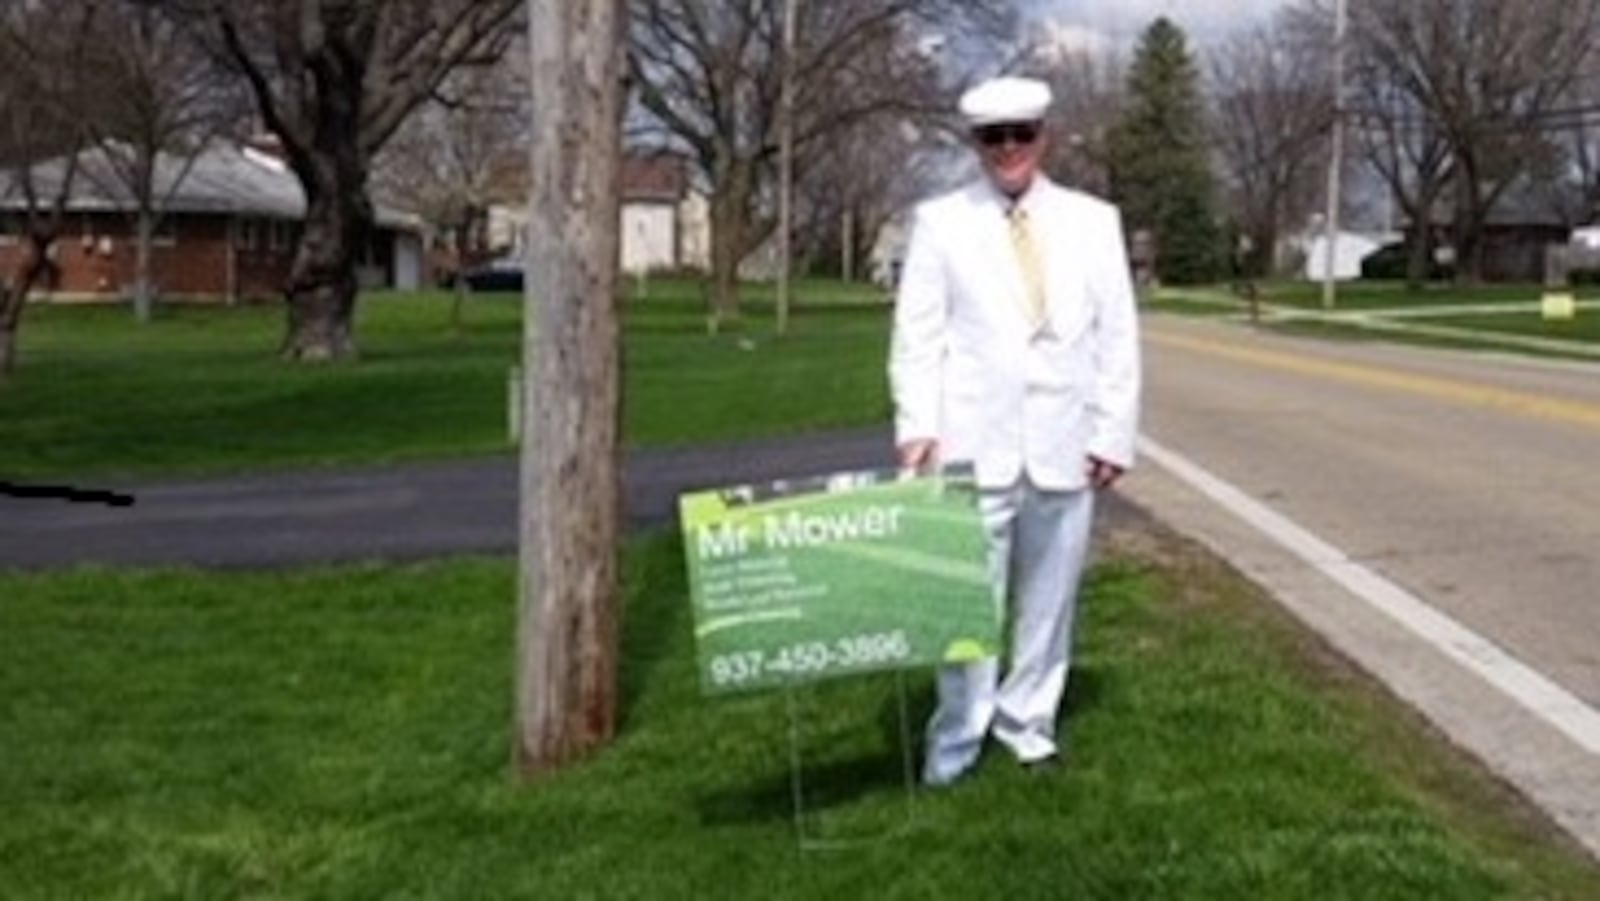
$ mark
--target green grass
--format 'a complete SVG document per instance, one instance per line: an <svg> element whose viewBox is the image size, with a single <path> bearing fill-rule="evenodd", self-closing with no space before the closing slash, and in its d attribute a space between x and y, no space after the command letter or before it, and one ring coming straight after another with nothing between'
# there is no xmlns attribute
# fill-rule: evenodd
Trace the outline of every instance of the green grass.
<svg viewBox="0 0 1600 901"><path fill-rule="evenodd" d="M1378 342L1428 348L1490 352L1590 363L1596 361L1593 355L1581 353L1565 353L1555 349L1533 348L1507 341L1498 341L1494 332L1485 330L1471 337L1453 337L1372 329L1355 323L1309 320L1268 322L1262 327L1275 332L1323 340L1355 343Z"/></svg>
<svg viewBox="0 0 1600 901"><path fill-rule="evenodd" d="M1403 284L1361 282L1340 286L1339 300L1332 312L1370 312L1489 303L1525 303L1527 312L1483 314L1418 313L1394 321L1426 327L1434 325L1460 329L1478 334L1452 337L1367 327L1358 322L1309 318L1280 321L1265 320L1265 327L1288 333L1337 340L1377 341L1433 347L1495 350L1549 357L1593 360L1592 354L1563 353L1558 349L1532 348L1509 341L1497 340L1497 336L1528 336L1589 343L1600 342L1600 313L1581 310L1574 320L1544 321L1537 305L1544 289L1533 285L1487 286L1468 290L1435 285L1419 293L1406 292ZM1163 289L1145 308L1150 311L1194 316L1217 315L1245 315L1249 308L1222 288L1206 289ZM1320 289L1313 283L1262 283L1262 302L1321 312ZM1577 296L1593 298L1595 289L1585 287Z"/></svg>
<svg viewBox="0 0 1600 901"><path fill-rule="evenodd" d="M1163 291L1142 302L1140 308L1143 312L1166 313L1191 316L1234 316L1248 313L1248 305L1243 299L1217 293L1215 300L1199 299L1180 293Z"/></svg>
<svg viewBox="0 0 1600 901"><path fill-rule="evenodd" d="M1540 285L1520 284L1463 287L1445 283L1430 283L1417 292L1408 291L1403 283L1358 281L1339 284L1336 295L1335 310L1363 310L1408 307L1510 302L1537 302L1544 290ZM1260 296L1264 302L1308 309L1322 310L1322 287L1318 282L1260 282ZM1578 297L1592 297L1596 295L1595 287L1577 288Z"/></svg>
<svg viewBox="0 0 1600 901"><path fill-rule="evenodd" d="M1088 593L1070 704L1069 766L1045 778L1024 774L994 752L973 779L907 806L901 787L895 695L889 676L832 683L802 692L799 710L814 835L861 844L823 856L799 853L792 832L783 695L704 701L696 691L678 541L661 536L638 543L627 556L621 737L591 760L524 786L508 778L512 568L503 562L466 560L397 568L354 566L275 575L93 570L47 575L0 575L0 800L0 882L7 898L97 897L960 898L989 897L1354 898L1594 898L1598 873L1507 795L1210 563L1163 569L1127 555L1096 568ZM929 706L926 676L912 677L914 717Z"/></svg>
<svg viewBox="0 0 1600 901"><path fill-rule="evenodd" d="M290 366L274 358L284 319L277 306L236 309L168 308L148 328L135 326L124 308L35 307L27 312L22 339L22 366L10 384L0 385L0 473L7 477L125 473L226 472L277 467L316 466L506 452L507 372L520 353L520 304L516 297L490 295L470 300L462 334L449 333L447 294L366 297L358 307L359 364L324 367ZM888 311L870 288L807 281L797 285L790 333L780 339L772 334L772 309L754 288L745 321L714 337L706 334L697 284L663 281L651 284L648 301L630 302L625 317L625 440L634 445L652 445L775 434L886 421L888 406L883 364Z"/></svg>
<svg viewBox="0 0 1600 901"><path fill-rule="evenodd" d="M1525 313L1485 315L1429 317L1420 321L1430 325L1438 325L1479 331L1592 343L1600 343L1600 310L1579 311L1572 320L1544 320L1537 308Z"/></svg>

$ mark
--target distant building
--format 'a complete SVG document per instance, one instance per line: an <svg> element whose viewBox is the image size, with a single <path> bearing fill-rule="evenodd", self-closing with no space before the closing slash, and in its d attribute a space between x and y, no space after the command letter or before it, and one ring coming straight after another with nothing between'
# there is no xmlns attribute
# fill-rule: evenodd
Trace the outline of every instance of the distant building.
<svg viewBox="0 0 1600 901"><path fill-rule="evenodd" d="M620 264L622 271L632 274L656 270L679 269L704 270L710 267L710 227L709 204L706 195L692 184L689 160L681 155L662 151L630 153L623 158L621 168ZM496 200L488 209L488 243L496 252L517 252L523 247L522 234L527 222L527 188L526 167L523 163L514 173L500 180Z"/></svg>
<svg viewBox="0 0 1600 901"><path fill-rule="evenodd" d="M1546 258L1549 246L1567 244L1576 220L1576 212L1520 183L1504 193L1489 213L1482 236L1482 278L1492 282L1538 282L1544 279ZM1446 256L1453 260L1451 224L1448 204L1441 204L1442 209L1434 215L1433 227L1436 245L1446 248Z"/></svg>
<svg viewBox="0 0 1600 901"><path fill-rule="evenodd" d="M1362 273L1361 262L1388 243L1400 239L1397 235L1382 233L1370 233L1347 231L1336 232L1331 241L1320 228L1313 228L1292 241L1296 251L1304 261L1301 275L1307 281L1320 281L1327 277L1327 269L1331 252L1334 280L1341 281L1360 279Z"/></svg>
<svg viewBox="0 0 1600 901"><path fill-rule="evenodd" d="M208 148L192 161L163 153L156 162L155 196L161 213L152 248L151 277L162 298L229 302L282 296L306 208L300 183L277 156L249 147L225 143ZM104 150L94 149L81 154L61 236L52 250L51 282L36 289L36 296L51 300L114 300L129 296L135 277L136 204ZM358 279L363 287L414 290L425 280L421 221L415 216L381 207L376 210L376 226L358 257ZM26 207L18 185L0 175L0 269L11 270L23 249L22 214ZM52 198L65 168L65 159L42 163L33 171L40 198Z"/></svg>
<svg viewBox="0 0 1600 901"><path fill-rule="evenodd" d="M909 241L908 212L891 217L880 227L869 254L869 277L874 284L891 289L897 285L900 271Z"/></svg>

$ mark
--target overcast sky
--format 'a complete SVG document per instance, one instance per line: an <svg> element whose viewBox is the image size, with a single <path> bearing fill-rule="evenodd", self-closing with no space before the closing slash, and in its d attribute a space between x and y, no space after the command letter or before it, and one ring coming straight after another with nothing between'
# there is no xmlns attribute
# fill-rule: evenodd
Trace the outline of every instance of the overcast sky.
<svg viewBox="0 0 1600 901"><path fill-rule="evenodd" d="M1050 23L1059 38L1068 44L1129 46L1154 18L1164 14L1179 24L1195 43L1207 43L1235 29L1266 19L1289 0L1032 0L1038 17Z"/></svg>

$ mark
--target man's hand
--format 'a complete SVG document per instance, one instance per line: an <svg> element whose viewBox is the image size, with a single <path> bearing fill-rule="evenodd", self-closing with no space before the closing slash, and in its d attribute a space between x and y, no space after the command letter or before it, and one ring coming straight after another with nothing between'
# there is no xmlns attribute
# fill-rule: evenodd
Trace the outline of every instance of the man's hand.
<svg viewBox="0 0 1600 901"><path fill-rule="evenodd" d="M902 443L897 449L900 468L924 472L931 470L938 465L938 442L933 439L919 439Z"/></svg>
<svg viewBox="0 0 1600 901"><path fill-rule="evenodd" d="M1118 480L1125 471L1124 467L1091 455L1087 459L1086 468L1088 480L1091 487L1097 490L1109 488Z"/></svg>

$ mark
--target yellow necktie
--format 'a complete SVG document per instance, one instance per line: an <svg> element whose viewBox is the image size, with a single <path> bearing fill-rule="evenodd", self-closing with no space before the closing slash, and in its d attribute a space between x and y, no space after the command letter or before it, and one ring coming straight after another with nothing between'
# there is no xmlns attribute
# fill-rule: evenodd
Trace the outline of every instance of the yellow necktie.
<svg viewBox="0 0 1600 901"><path fill-rule="evenodd" d="M1011 239L1023 277L1025 289L1025 311L1030 326L1036 330L1044 324L1046 309L1046 299L1045 284L1039 257L1026 212L1017 204L1008 213Z"/></svg>

